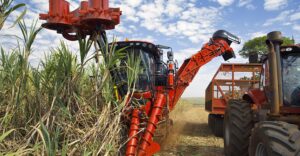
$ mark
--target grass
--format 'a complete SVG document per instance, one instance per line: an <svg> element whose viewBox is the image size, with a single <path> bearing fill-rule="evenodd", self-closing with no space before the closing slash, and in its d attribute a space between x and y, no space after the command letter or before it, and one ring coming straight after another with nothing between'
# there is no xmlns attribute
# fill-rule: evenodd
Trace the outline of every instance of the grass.
<svg viewBox="0 0 300 156"><path fill-rule="evenodd" d="M20 3L13 6L13 4L12 6L14 0L0 0L0 31L3 27L5 22L10 15L12 13L18 9L26 7L25 6L25 4L24 3ZM15 26L23 17L26 13L26 8L22 11L22 12L17 18L11 27Z"/></svg>
<svg viewBox="0 0 300 156"><path fill-rule="evenodd" d="M124 49L116 50L114 46L106 46L101 50L94 41L86 39L79 40L79 56L75 55L63 41L57 48L51 50L51 54L44 59L37 68L30 67L29 57L32 53L32 46L38 33L40 32L41 28L37 26L35 21L29 28L23 21L19 21L18 25L23 36L17 47L13 49L6 49L1 46L0 65L0 105L0 155L46 155L50 156L61 155L117 155L120 151L123 142L124 130L124 124L121 119L124 110L125 102L125 98L116 100L113 80L111 76L111 71L116 69L114 65L124 56ZM128 80L128 91L134 86L139 70L139 59L130 56L127 61L128 63L122 68L126 68ZM88 58L90 50L94 44L96 51ZM125 97L132 96L128 93ZM95 61L95 59L104 61Z"/></svg>
<svg viewBox="0 0 300 156"><path fill-rule="evenodd" d="M179 105L181 103L185 103L195 105L204 105L205 103L205 98L201 97L189 97L187 98L181 98L179 102Z"/></svg>
<svg viewBox="0 0 300 156"><path fill-rule="evenodd" d="M67 45L63 42L56 48L50 50L51 54L45 57L37 68L30 66L29 58L33 52L32 47L41 28L34 21L29 27L23 20L17 20L19 28L22 33L22 40L18 40L18 46L12 49L5 49L0 44L0 89L0 155L46 155L50 156L63 155L118 155L124 148L120 145L123 145L127 138L126 123L121 119L124 113L125 99L130 98L135 86L135 82L140 71L140 60L133 55L128 55L126 66L115 66L120 63L120 59L124 59L124 53L125 49L116 50L114 46L108 46L106 42L105 47L100 47L94 40L84 39L80 39L78 42L80 49L75 52L70 50ZM123 98L116 97L114 80L110 74L115 70L121 70L126 71L127 77L127 92ZM23 6L23 4L15 7L10 7L12 1L2 0L1 1L9 2L5 9L11 8L11 12L16 9ZM88 55L94 45L96 50L90 55ZM1 16L3 24L7 17ZM0 13L3 13L3 5L1 5ZM2 26L0 22L0 31ZM73 55L77 53L80 55Z"/></svg>
<svg viewBox="0 0 300 156"><path fill-rule="evenodd" d="M204 105L194 104L195 100L199 102L198 98L184 98L179 101L176 107L171 113L170 116L174 123L169 136L165 142L163 150L156 154L158 156L172 156L176 155L181 156L181 155L188 156L223 156L223 148L224 146L223 139L214 136L208 126L207 120L208 116L208 112L205 111ZM193 103L189 103L190 100Z"/></svg>

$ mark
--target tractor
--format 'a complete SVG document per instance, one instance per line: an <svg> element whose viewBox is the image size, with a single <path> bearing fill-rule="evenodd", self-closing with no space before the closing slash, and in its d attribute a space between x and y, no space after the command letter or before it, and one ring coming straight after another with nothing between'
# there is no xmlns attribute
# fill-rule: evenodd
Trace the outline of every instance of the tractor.
<svg viewBox="0 0 300 156"><path fill-rule="evenodd" d="M281 32L275 31L268 34L266 43L268 47L268 55L262 56L261 61L260 61L263 65L260 78L260 86L257 88L248 90L246 94L243 95L242 99L232 99L228 101L228 105L225 112L224 125L224 140L225 156L271 156L275 155L286 156L300 156L300 132L299 130L300 122L300 46L298 45L280 46L283 42Z"/></svg>
<svg viewBox="0 0 300 156"><path fill-rule="evenodd" d="M121 12L119 8L109 8L109 4L108 0L96 0L82 1L79 8L73 11L69 11L69 3L64 0L49 0L49 12L46 14L41 14L39 18L46 21L42 26L47 29L54 30L61 34L67 39L73 41L84 38L88 36L99 45L100 49L106 49L106 46L115 46L116 49L124 49L126 56L133 56L140 59L141 73L138 74L137 79L134 85L129 87L126 83L128 76L122 69L116 70L124 64L129 63L124 59L120 59L110 73L115 83L116 89L116 99L125 99L126 103L127 117L128 128L126 148L121 155L132 156L149 156L155 154L160 150L160 146L154 138L156 136L156 129L163 123L171 124L168 115L174 108L183 93L190 83L194 78L201 67L216 57L221 56L226 60L235 57L233 49L229 46L233 43L240 43L240 39L236 36L224 30L216 31L208 43L204 44L203 48L185 61L179 68L174 60L174 56L171 48L143 41L127 41L108 44L105 31L113 29L119 24L120 20ZM163 51L168 50L168 59L165 63L163 60ZM131 96L126 96L129 92Z"/></svg>

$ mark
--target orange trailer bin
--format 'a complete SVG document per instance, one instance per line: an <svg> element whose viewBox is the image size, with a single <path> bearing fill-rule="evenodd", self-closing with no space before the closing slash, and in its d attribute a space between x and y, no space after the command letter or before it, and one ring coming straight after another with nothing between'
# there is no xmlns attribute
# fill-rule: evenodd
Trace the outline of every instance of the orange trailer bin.
<svg viewBox="0 0 300 156"><path fill-rule="evenodd" d="M221 137L223 136L223 122L226 106L229 99L241 99L245 92L250 89L255 88L259 88L260 76L262 69L262 64L253 63L249 64L232 64L227 63L220 66L206 90L205 101L205 108L208 113L209 111L208 120L208 124L214 135Z"/></svg>

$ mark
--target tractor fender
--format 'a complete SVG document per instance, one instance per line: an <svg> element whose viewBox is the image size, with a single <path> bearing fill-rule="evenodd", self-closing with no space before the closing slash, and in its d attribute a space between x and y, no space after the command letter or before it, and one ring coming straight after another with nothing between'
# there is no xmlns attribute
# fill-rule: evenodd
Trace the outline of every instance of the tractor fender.
<svg viewBox="0 0 300 156"><path fill-rule="evenodd" d="M259 89L251 89L253 90L249 90L246 94L244 94L242 98L244 99L242 100L248 101L250 103L258 105L261 105L267 102L267 98L266 97L265 92Z"/></svg>

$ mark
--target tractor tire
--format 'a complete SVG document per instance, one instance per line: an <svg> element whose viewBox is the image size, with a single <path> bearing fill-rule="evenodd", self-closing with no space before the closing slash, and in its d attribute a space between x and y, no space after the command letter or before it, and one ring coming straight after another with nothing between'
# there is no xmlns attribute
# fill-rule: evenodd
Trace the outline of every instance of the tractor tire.
<svg viewBox="0 0 300 156"><path fill-rule="evenodd" d="M252 137L251 135L249 151L250 156L300 156L300 132L298 128L298 126L284 122L276 121L266 121L256 124L256 125L252 132Z"/></svg>
<svg viewBox="0 0 300 156"><path fill-rule="evenodd" d="M209 114L208 117L208 125L212 133L217 137L223 137L223 117L219 115L211 114Z"/></svg>
<svg viewBox="0 0 300 156"><path fill-rule="evenodd" d="M250 140L251 131L254 126L254 121L253 121L251 105L247 101L241 100L237 100L233 99L228 101L228 104L225 112L224 123L224 151L226 156L248 156L249 138Z"/></svg>
<svg viewBox="0 0 300 156"><path fill-rule="evenodd" d="M213 114L209 114L208 117L208 127L212 130L213 129L214 121L214 115Z"/></svg>
<svg viewBox="0 0 300 156"><path fill-rule="evenodd" d="M216 137L223 137L223 132L224 122L224 118L220 116L215 116L214 126L213 128L213 132Z"/></svg>

